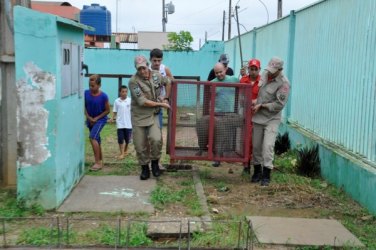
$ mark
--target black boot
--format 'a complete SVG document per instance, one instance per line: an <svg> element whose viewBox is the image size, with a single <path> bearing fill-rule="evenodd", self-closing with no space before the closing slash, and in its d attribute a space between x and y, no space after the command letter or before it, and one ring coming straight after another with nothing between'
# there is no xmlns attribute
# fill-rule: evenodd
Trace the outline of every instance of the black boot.
<svg viewBox="0 0 376 250"><path fill-rule="evenodd" d="M142 166L142 171L140 177L141 180L146 180L150 178L150 173L149 166L147 165L142 165L141 168Z"/></svg>
<svg viewBox="0 0 376 250"><path fill-rule="evenodd" d="M260 181L262 176L262 170L261 165L254 165L254 172L252 176L251 181L252 183L256 183Z"/></svg>
<svg viewBox="0 0 376 250"><path fill-rule="evenodd" d="M159 161L160 160L152 160L151 163L152 173L154 177L158 177L160 176Z"/></svg>
<svg viewBox="0 0 376 250"><path fill-rule="evenodd" d="M271 178L270 176L271 172L271 169L266 167L264 167L263 170L262 178L261 182L261 186L268 186L270 182Z"/></svg>

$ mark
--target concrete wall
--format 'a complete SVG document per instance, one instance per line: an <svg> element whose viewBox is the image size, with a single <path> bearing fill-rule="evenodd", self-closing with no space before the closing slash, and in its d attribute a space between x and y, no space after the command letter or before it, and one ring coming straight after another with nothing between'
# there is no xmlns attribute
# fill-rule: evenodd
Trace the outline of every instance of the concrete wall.
<svg viewBox="0 0 376 250"><path fill-rule="evenodd" d="M55 208L60 204L83 175L84 165L84 129L83 98L78 93L62 98L61 94L62 90L61 69L62 60L61 45L63 41L83 46L83 30L80 25L48 14L44 14L21 7L14 7L14 28L16 52L16 83L17 99L18 143L19 147L17 185L18 198L24 200L28 203L38 203L47 209Z"/></svg>

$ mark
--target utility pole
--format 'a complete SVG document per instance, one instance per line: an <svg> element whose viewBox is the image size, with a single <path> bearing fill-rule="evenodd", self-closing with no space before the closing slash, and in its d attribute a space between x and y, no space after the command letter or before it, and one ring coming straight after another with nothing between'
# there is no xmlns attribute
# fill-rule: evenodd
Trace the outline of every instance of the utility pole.
<svg viewBox="0 0 376 250"><path fill-rule="evenodd" d="M162 31L165 32L166 30L166 21L165 12L166 14L165 9L165 0L162 0Z"/></svg>
<svg viewBox="0 0 376 250"><path fill-rule="evenodd" d="M21 5L26 7L30 7L30 0L19 0L15 1L7 0L2 0L0 3L0 55L0 81L1 95L0 99L1 103L0 108L0 182L2 182L4 186L16 186L17 182L17 119L16 121L17 105L15 75L15 59L14 36L13 9L14 5Z"/></svg>
<svg viewBox="0 0 376 250"><path fill-rule="evenodd" d="M232 0L229 0L229 5L228 20L228 40L232 39L231 38L231 18L232 4Z"/></svg>
<svg viewBox="0 0 376 250"><path fill-rule="evenodd" d="M118 33L118 1L120 0L116 0L116 33Z"/></svg>
<svg viewBox="0 0 376 250"><path fill-rule="evenodd" d="M237 5L235 6L235 10L237 25L238 36L239 42L240 57L241 63L241 68L243 65L243 60L242 49L241 38L240 31L239 22L238 9L241 8Z"/></svg>
<svg viewBox="0 0 376 250"><path fill-rule="evenodd" d="M277 19L283 18L282 17L282 0L278 0L278 4Z"/></svg>
<svg viewBox="0 0 376 250"><path fill-rule="evenodd" d="M225 26L225 11L223 11L223 16L222 31L222 41L224 41Z"/></svg>

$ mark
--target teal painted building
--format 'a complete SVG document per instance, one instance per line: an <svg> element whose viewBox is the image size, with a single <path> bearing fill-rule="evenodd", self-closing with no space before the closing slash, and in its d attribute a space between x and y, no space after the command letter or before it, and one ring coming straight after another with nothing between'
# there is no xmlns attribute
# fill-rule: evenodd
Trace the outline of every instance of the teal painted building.
<svg viewBox="0 0 376 250"><path fill-rule="evenodd" d="M43 14L17 5L14 9L14 30L16 58L17 123L18 131L17 191L19 199L25 200L28 204L37 202L47 209L57 208L84 174L84 124L83 109L84 105L81 69L84 35L83 31L89 27L49 14Z"/></svg>

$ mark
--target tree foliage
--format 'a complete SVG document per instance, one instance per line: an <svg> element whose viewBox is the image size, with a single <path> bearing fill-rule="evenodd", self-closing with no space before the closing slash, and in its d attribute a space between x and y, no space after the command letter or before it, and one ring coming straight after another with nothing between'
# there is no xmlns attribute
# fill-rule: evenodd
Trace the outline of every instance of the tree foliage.
<svg viewBox="0 0 376 250"><path fill-rule="evenodd" d="M168 40L170 44L164 47L166 48L163 48L167 50L180 51L192 51L191 43L193 42L193 38L190 32L188 31L180 31L179 33L173 32L169 33L168 36Z"/></svg>

